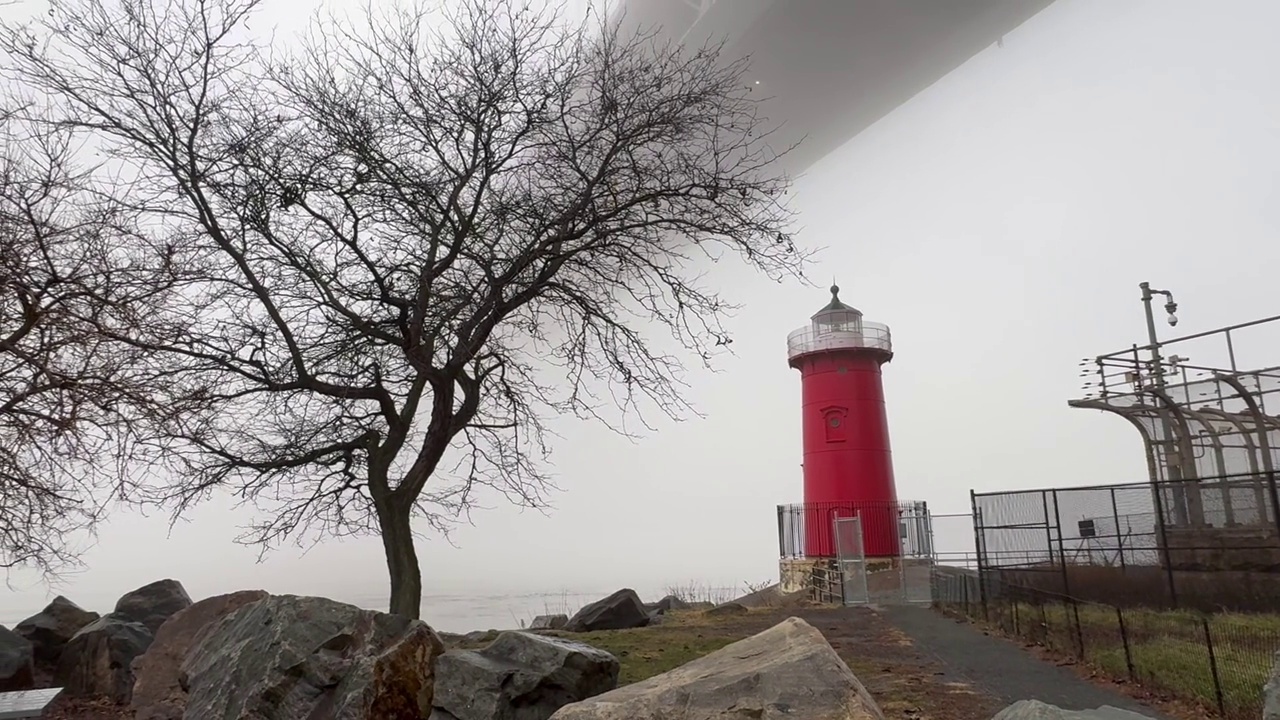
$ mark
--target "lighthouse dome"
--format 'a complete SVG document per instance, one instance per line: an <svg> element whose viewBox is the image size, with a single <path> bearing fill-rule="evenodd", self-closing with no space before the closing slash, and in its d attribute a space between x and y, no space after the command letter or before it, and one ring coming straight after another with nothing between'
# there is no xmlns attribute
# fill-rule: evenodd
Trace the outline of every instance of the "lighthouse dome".
<svg viewBox="0 0 1280 720"><path fill-rule="evenodd" d="M861 333L863 328L863 313L857 309L842 302L838 295L840 289L838 285L833 284L830 289L831 295L831 301L810 318L815 331L822 332L854 332Z"/></svg>

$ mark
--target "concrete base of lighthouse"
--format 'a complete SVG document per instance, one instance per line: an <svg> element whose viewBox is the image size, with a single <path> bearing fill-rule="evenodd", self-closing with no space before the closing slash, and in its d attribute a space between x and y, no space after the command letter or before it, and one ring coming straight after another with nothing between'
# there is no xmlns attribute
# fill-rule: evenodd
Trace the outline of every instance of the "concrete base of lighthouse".
<svg viewBox="0 0 1280 720"><path fill-rule="evenodd" d="M849 529L842 521L827 517L825 512L813 512L804 504L779 507L780 556L779 565L779 582L782 592L788 594L801 592L814 601L851 605L926 604L932 602L932 575L934 564L932 529L927 508L923 503L905 502L896 513L895 546L881 556L871 556L857 550L859 542L852 542L854 553L842 556L829 544L813 547L811 525L838 523ZM861 528L864 533L875 526Z"/></svg>
<svg viewBox="0 0 1280 720"><path fill-rule="evenodd" d="M838 572L836 560L827 558L781 558L779 564L779 581L780 591L784 594L807 592L810 598L819 601L829 601L817 595L823 594L823 590L831 585L830 576Z"/></svg>
<svg viewBox="0 0 1280 720"><path fill-rule="evenodd" d="M854 605L930 604L932 600L932 558L899 557L895 558L873 558L851 571L861 575L857 579L850 577L851 569L832 558L782 558L779 563L779 587L783 594L802 593L815 602Z"/></svg>

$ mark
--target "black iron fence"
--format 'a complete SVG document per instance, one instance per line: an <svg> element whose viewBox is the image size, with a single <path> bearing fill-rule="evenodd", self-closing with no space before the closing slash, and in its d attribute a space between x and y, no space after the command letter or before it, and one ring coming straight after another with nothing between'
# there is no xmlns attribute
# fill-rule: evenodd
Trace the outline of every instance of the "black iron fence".
<svg viewBox="0 0 1280 720"><path fill-rule="evenodd" d="M977 573L955 570L934 573L934 607L947 614L987 624L1006 634L1083 663L1115 679L1134 682L1155 693L1199 704L1206 710L1232 720L1262 717L1263 689L1272 669L1273 656L1280 647L1280 616L1169 610L1098 603L1029 587L980 579Z"/></svg>
<svg viewBox="0 0 1280 720"><path fill-rule="evenodd" d="M842 501L781 505L777 506L779 552L781 558L833 558L837 556L836 539L832 529L837 518L859 518L865 554L869 557L911 555L924 556L932 552L932 538L928 522L929 516L926 503L917 501Z"/></svg>
<svg viewBox="0 0 1280 720"><path fill-rule="evenodd" d="M972 494L978 572L984 582L1019 586L1113 605L1266 612L1280 611L1280 517L1276 472L1165 482Z"/></svg>

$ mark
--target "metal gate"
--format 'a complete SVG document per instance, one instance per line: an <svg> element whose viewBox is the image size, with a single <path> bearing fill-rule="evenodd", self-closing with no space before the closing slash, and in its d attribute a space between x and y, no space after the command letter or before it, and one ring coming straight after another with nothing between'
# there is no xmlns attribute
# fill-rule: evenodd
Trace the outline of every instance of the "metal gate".
<svg viewBox="0 0 1280 720"><path fill-rule="evenodd" d="M843 604L847 606L865 604L869 603L865 555L861 520L857 517L843 517L835 516L833 520L833 532L841 581Z"/></svg>
<svg viewBox="0 0 1280 720"><path fill-rule="evenodd" d="M866 558L861 517L833 517L833 530L844 605L893 605L910 604L929 605L933 598L932 585L935 560L931 518L924 503L916 507L903 509L898 512L898 554L893 557Z"/></svg>
<svg viewBox="0 0 1280 720"><path fill-rule="evenodd" d="M900 520L900 566L902 590L901 603L931 605L933 598L933 571L936 563L932 519L927 507L923 505L903 511Z"/></svg>

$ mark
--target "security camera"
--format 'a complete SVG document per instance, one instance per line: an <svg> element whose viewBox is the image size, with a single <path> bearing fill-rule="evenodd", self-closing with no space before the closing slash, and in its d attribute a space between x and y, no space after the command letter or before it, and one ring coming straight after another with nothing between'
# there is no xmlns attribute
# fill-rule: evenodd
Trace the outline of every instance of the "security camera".
<svg viewBox="0 0 1280 720"><path fill-rule="evenodd" d="M1167 319L1168 323L1171 327L1177 325L1178 321L1177 316L1171 313Z"/></svg>

